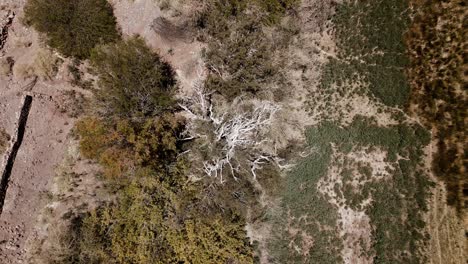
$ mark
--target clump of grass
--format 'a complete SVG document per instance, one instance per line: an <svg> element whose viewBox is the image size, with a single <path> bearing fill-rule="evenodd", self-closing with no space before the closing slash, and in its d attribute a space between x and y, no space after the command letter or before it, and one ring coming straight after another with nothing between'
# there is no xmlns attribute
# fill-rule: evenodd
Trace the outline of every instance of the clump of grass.
<svg viewBox="0 0 468 264"><path fill-rule="evenodd" d="M198 17L195 24L202 32L198 39L208 42L208 48L204 55L210 73L206 81L206 87L223 95L226 99L230 100L242 94L257 95L265 91L267 86L279 78L279 67L275 61L276 52L282 47L286 41L279 36L277 40L264 33L264 26L276 24L295 4L295 0L280 1L276 0L257 0L253 1L241 0L229 0L227 1L207 1L207 7Z"/></svg>
<svg viewBox="0 0 468 264"><path fill-rule="evenodd" d="M56 76L59 67L62 60L57 57L51 50L47 49L39 49L34 56L32 61L14 63L12 67L13 71L13 75L17 78L22 79L26 79L32 77L38 77L44 80L52 80Z"/></svg>
<svg viewBox="0 0 468 264"><path fill-rule="evenodd" d="M6 77L10 75L11 74L14 63L13 59L11 57L8 57L4 58L0 58L0 76L2 77Z"/></svg>
<svg viewBox="0 0 468 264"><path fill-rule="evenodd" d="M47 49L41 49L37 53L33 63L34 73L39 77L44 80L50 80L54 78L57 73L59 65L61 61L51 50Z"/></svg>

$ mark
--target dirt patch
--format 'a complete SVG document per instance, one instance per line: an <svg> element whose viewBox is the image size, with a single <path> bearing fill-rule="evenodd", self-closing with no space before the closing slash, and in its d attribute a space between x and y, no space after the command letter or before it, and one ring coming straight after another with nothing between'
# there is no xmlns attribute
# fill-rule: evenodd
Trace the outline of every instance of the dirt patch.
<svg viewBox="0 0 468 264"><path fill-rule="evenodd" d="M89 163L89 161L82 159L79 154L78 142L74 140L70 140L66 143L68 147L63 154L63 158L54 171L54 175L50 190L44 193L45 205L38 216L35 226L34 234L27 239L26 244L27 250L25 257L28 263L49 263L53 261L65 261L60 259L64 252L73 249L67 248L68 239L63 237L64 230L69 230L69 226L73 219L80 214L96 208L102 202L110 200L112 196L106 192L102 182L98 181L96 175L99 170L98 165Z"/></svg>
<svg viewBox="0 0 468 264"><path fill-rule="evenodd" d="M8 190L9 181L13 168L17 154L21 146L23 141L30 110L32 102L32 96L26 95L22 103L20 112L17 124L15 131L16 132L11 145L11 149L6 153L5 164L2 164L2 170L0 188L0 215L1 215L7 190Z"/></svg>
<svg viewBox="0 0 468 264"><path fill-rule="evenodd" d="M51 186L54 168L61 160L67 136L73 125L74 119L58 108L64 103L61 98L63 91L76 89L68 85L65 65L62 65L55 76L50 81L35 77L35 72L32 77L16 76L12 74L5 76L0 76L0 114L1 126L10 135L15 135L15 128L17 124L23 96L28 95L34 98L25 130L23 142L17 153L16 159L9 178L9 183L2 214L0 216L0 258L2 263L22 263L24 259L26 240L35 234L34 222L45 203L40 194L46 192ZM4 10L17 14L8 28L8 38L4 44L0 57L8 58L15 63L29 62L42 49L36 33L22 25L19 18L22 17L22 6L25 1L3 1Z"/></svg>
<svg viewBox="0 0 468 264"><path fill-rule="evenodd" d="M186 18L177 12L171 16L169 12L161 12L158 1L148 0L137 0L133 1L121 0L113 0L114 13L125 37L138 35L144 38L149 46L158 51L160 55L172 65L176 72L181 88L180 94L185 94L190 93L193 83L195 83L198 77L197 70L202 67L201 54L203 44L195 40L186 27L180 26L185 24ZM184 5L178 9L186 9L191 6Z"/></svg>

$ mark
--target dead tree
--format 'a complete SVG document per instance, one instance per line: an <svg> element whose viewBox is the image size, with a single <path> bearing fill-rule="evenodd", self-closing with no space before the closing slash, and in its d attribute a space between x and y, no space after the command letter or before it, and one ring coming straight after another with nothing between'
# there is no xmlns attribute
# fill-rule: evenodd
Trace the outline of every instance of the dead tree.
<svg viewBox="0 0 468 264"><path fill-rule="evenodd" d="M223 182L225 173L229 174L236 180L241 171L249 171L255 179L257 176L256 171L261 169L263 165L269 162L279 162L276 152L264 147L268 142L266 138L271 126L275 114L280 107L269 101L261 100L243 100L242 96L235 99L226 107L216 107L212 100L212 95L211 91L206 91L202 83L204 73L200 72L199 81L193 86L193 93L184 99L180 105L185 111L190 122L187 131L187 138L196 138L202 141L201 145L212 150L208 156L211 158L199 161L205 175L216 178Z"/></svg>

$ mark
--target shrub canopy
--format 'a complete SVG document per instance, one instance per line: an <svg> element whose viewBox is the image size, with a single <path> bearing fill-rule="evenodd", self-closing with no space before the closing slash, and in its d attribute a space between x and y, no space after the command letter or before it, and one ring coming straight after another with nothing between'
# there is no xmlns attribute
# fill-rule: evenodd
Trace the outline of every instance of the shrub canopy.
<svg viewBox="0 0 468 264"><path fill-rule="evenodd" d="M91 57L91 64L99 78L99 83L100 90L95 95L106 113L124 118L141 118L151 116L159 113L170 108L173 104L172 92L175 86L174 72L169 64L163 61L158 54L152 52L141 38L136 37L125 41L121 41L117 43L101 46L93 50Z"/></svg>
<svg viewBox="0 0 468 264"><path fill-rule="evenodd" d="M119 38L119 34L116 28L116 22L111 5L105 0L29 0L25 8L25 17L27 24L31 25L38 31L46 34L46 41L48 45L65 55L85 59L89 57L91 50L98 44L102 44L115 41Z"/></svg>

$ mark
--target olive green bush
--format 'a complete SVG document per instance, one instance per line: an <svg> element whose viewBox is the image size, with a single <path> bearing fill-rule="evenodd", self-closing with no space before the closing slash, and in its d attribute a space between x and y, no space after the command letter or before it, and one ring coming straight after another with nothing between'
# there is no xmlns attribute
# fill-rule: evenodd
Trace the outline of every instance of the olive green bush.
<svg viewBox="0 0 468 264"><path fill-rule="evenodd" d="M72 56L80 59L84 59L88 58L92 49L98 44L102 44L115 41L119 38L116 22L111 5L105 0L29 0L24 9L25 13L25 23L32 26L38 31L45 34L46 43L66 56Z"/></svg>
<svg viewBox="0 0 468 264"><path fill-rule="evenodd" d="M106 121L100 118L94 117L86 117L78 121L76 125L76 131L80 139L80 151L84 157L98 161L103 168L103 174L109 179L113 179L122 177L128 169L137 166L148 166L160 170L175 160L182 147L179 139L184 128L184 123L183 119L172 114L167 114L160 117L150 118L141 123L135 123L124 119L110 120Z"/></svg>
<svg viewBox="0 0 468 264"><path fill-rule="evenodd" d="M196 190L185 184L185 177L182 170L176 170L164 175L156 175L151 171L143 169L133 181L122 190L116 203L106 205L92 212L84 218L81 230L80 257L82 263L123 263L127 264L138 263L191 263L195 264L224 263L253 263L251 248L246 237L241 218L227 211L224 215L202 215L191 209L196 202L195 198Z"/></svg>
<svg viewBox="0 0 468 264"><path fill-rule="evenodd" d="M227 0L208 2L206 10L199 15L196 24L202 33L199 39L208 43L207 51L203 54L210 73L206 81L207 88L218 92L228 99L232 99L242 94L248 94L255 95L259 93L273 81L278 72L278 68L275 64L275 57L277 45L264 32L265 21L271 13L262 7L269 2L278 2L276 1L259 1Z"/></svg>
<svg viewBox="0 0 468 264"><path fill-rule="evenodd" d="M136 37L125 41L120 41L114 44L105 45L97 47L92 53L90 59L93 70L99 78L98 84L100 88L96 93L96 97L102 108L104 115L118 116L124 118L130 118L139 119L155 115L171 108L174 104L173 93L175 89L176 83L173 70L169 64L163 61L157 53L152 52L141 38Z"/></svg>

